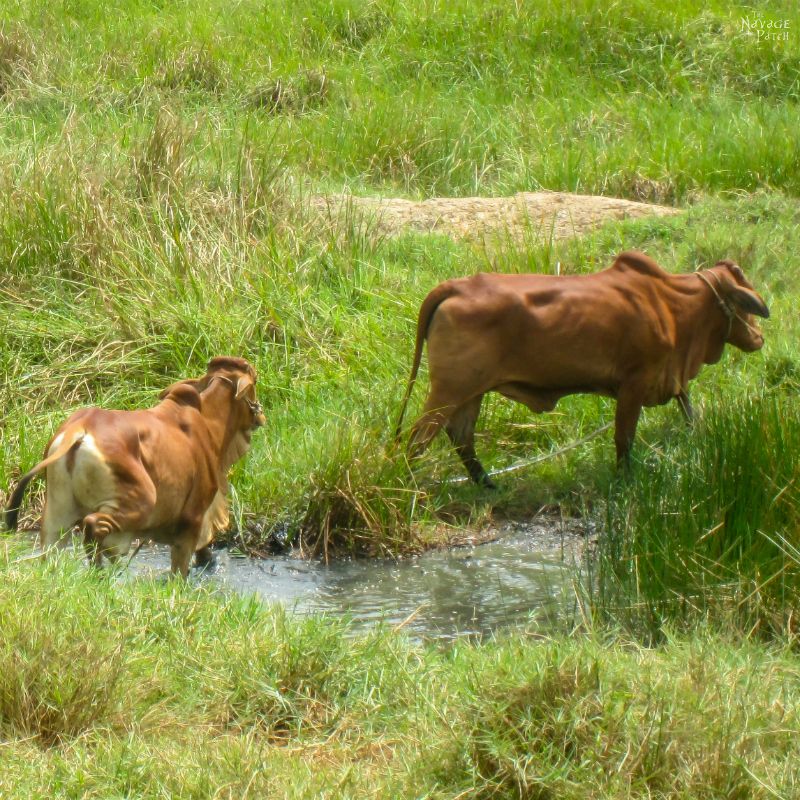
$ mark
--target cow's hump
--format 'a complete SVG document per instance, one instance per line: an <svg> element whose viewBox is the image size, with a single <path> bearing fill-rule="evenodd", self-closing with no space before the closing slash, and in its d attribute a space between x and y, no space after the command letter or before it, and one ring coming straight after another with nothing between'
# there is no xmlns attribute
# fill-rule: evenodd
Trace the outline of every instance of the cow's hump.
<svg viewBox="0 0 800 800"><path fill-rule="evenodd" d="M619 254L611 268L612 269L622 272L632 271L640 274L663 278L668 275L654 260L642 252L636 251L627 251Z"/></svg>
<svg viewBox="0 0 800 800"><path fill-rule="evenodd" d="M191 406L201 411L201 399L197 390L189 384L183 383L178 383L171 387L168 393L164 398L166 400L171 400L176 403L183 406Z"/></svg>

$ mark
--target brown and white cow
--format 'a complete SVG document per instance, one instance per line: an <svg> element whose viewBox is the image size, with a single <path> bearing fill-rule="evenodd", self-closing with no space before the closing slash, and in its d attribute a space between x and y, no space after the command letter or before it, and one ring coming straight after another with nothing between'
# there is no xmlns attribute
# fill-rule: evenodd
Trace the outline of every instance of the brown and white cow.
<svg viewBox="0 0 800 800"><path fill-rule="evenodd" d="M474 431L483 396L492 390L540 412L552 410L559 399L570 394L593 393L617 398L615 443L618 461L628 457L642 407L659 405L676 398L688 419L692 415L686 388L704 364L717 363L727 342L746 352L760 350L764 339L752 315L768 318L770 311L736 264L726 259L709 269L689 274L668 274L643 252L622 252L609 269L591 275L557 276L522 274L482 274L443 282L427 295L419 314L412 371L400 413L396 436L418 371L424 340L428 342L430 389L421 417L414 423L409 442L410 455L420 454L443 426L474 482L493 485L474 450Z"/></svg>
<svg viewBox="0 0 800 800"><path fill-rule="evenodd" d="M22 477L10 500L6 515L7 528L16 529L19 508L27 485L34 476L46 469L46 497L41 526L41 543L45 553L56 544L63 544L73 527L80 524L89 555L98 565L103 555L114 561L128 552L134 537L171 545L171 568L186 577L193 552L199 562L209 561L212 535L227 524L227 471L249 448L252 431L266 422L255 392L256 372L246 360L233 357L216 357L209 362L206 375L201 378L176 382L161 393L159 404L150 409L125 411L89 408L76 411L58 429L46 448L44 460Z"/></svg>

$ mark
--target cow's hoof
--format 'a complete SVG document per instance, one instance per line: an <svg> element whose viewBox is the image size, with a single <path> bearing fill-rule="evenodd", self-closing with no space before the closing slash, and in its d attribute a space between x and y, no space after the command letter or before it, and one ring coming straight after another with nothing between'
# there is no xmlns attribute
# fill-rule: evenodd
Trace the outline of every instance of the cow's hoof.
<svg viewBox="0 0 800 800"><path fill-rule="evenodd" d="M211 547L207 546L196 551L194 559L194 565L197 570L205 570L213 568L216 563L216 558Z"/></svg>

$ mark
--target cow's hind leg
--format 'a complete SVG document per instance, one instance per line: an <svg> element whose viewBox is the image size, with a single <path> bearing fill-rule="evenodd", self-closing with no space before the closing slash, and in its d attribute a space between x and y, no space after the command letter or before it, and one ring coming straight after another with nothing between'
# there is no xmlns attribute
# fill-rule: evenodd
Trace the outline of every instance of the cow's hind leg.
<svg viewBox="0 0 800 800"><path fill-rule="evenodd" d="M99 566L103 554L113 562L128 552L132 540L136 533L148 530L151 516L156 503L156 489L149 475L140 462L133 460L121 466L117 465L113 481L106 488L108 497L94 505L94 510L83 518L84 545L91 561Z"/></svg>
<svg viewBox="0 0 800 800"><path fill-rule="evenodd" d="M102 563L102 556L106 538L111 534L119 532L119 525L109 513L103 512L96 512L85 516L81 526L84 538L84 548L90 564L96 567L100 567Z"/></svg>
<svg viewBox="0 0 800 800"><path fill-rule="evenodd" d="M413 425L409 438L408 449L409 458L413 459L419 456L426 450L430 443L448 421L454 412L461 404L460 400L454 401L452 397L432 389L428 396L422 414Z"/></svg>
<svg viewBox="0 0 800 800"><path fill-rule="evenodd" d="M69 534L81 519L81 513L71 496L60 498L49 495L46 500L41 522L40 543L43 552L51 551L54 546L65 547L69 542Z"/></svg>
<svg viewBox="0 0 800 800"><path fill-rule="evenodd" d="M84 545L90 562L99 567L104 555L113 563L129 551L132 540L137 533L148 530L148 522L155 504L155 488L149 483L142 483L136 493L131 492L124 506L119 506L116 501L103 504L95 511L85 516L81 525L84 536Z"/></svg>
<svg viewBox="0 0 800 800"><path fill-rule="evenodd" d="M116 563L129 552L135 533L129 526L123 527L122 522L135 524L135 520L129 518L121 520L111 513L101 511L91 514L84 518L82 525L84 536L84 546L89 562L94 566L99 568L102 564L102 558L106 557L112 564Z"/></svg>
<svg viewBox="0 0 800 800"><path fill-rule="evenodd" d="M445 430L456 450L473 482L487 488L497 488L477 457L474 445L474 434L476 422L480 411L483 395L479 395L458 407L449 418L445 425Z"/></svg>
<svg viewBox="0 0 800 800"><path fill-rule="evenodd" d="M70 532L80 521L83 513L73 491L72 481L65 463L68 459L61 459L48 467L46 475L47 485L45 502L41 520L40 543L43 552L46 553L56 546L63 548L70 542Z"/></svg>

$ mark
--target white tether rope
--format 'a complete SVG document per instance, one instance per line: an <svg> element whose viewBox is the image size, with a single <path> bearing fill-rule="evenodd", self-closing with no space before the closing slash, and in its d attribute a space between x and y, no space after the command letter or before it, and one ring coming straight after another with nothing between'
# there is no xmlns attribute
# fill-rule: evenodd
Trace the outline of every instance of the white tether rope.
<svg viewBox="0 0 800 800"><path fill-rule="evenodd" d="M587 442L612 426L614 422L608 422L580 439L575 441L556 450L533 458L524 460L503 468L492 470L487 473L489 477L510 473L556 457L577 447ZM448 485L462 483L471 479L467 477L459 477L449 479L443 482Z"/></svg>

